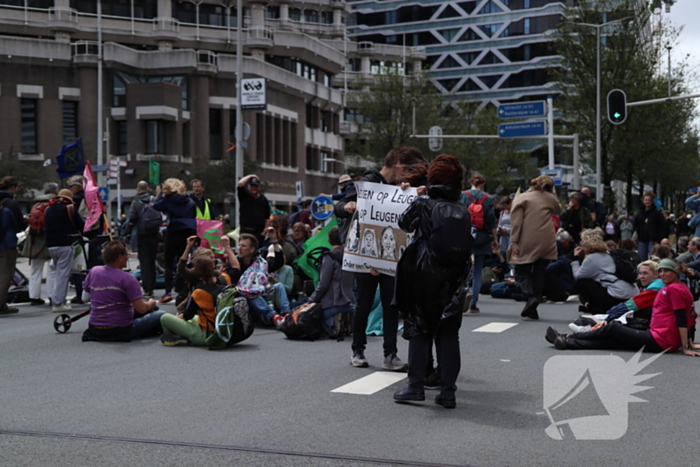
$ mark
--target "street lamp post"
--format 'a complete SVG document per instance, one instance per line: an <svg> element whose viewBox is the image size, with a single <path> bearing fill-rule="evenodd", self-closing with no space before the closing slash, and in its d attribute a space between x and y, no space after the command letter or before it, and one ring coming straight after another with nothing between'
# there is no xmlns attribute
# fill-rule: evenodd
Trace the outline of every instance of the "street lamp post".
<svg viewBox="0 0 700 467"><path fill-rule="evenodd" d="M634 17L627 17L601 24L570 22L566 23L583 26L596 28L597 55L596 70L596 197L597 201L601 201L603 197L602 194L602 178L601 133L601 106L600 51L600 31L602 27L622 22Z"/></svg>

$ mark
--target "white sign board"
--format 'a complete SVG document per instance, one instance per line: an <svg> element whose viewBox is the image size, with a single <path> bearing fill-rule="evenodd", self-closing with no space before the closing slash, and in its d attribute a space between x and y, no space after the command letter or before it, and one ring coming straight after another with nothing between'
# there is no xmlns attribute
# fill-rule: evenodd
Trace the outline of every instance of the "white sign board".
<svg viewBox="0 0 700 467"><path fill-rule="evenodd" d="M250 78L241 80L241 108L245 110L251 109L262 110L266 110L267 106L266 97L266 78Z"/></svg>
<svg viewBox="0 0 700 467"><path fill-rule="evenodd" d="M443 143L442 138L429 138L429 147L431 151L436 152L441 150ZM434 136L441 136L443 133L442 128L438 126L432 126L429 131L429 135Z"/></svg>
<svg viewBox="0 0 700 467"><path fill-rule="evenodd" d="M295 184L296 197L299 199L303 198L304 194L304 182L302 181L296 181Z"/></svg>
<svg viewBox="0 0 700 467"><path fill-rule="evenodd" d="M368 273L373 268L384 274L395 276L397 263L412 238L412 234L407 234L398 227L399 218L418 196L415 188L410 188L403 190L398 186L365 182L354 182L357 190L357 203L356 212L352 219L345 245L345 251L343 259L343 270L354 272Z"/></svg>

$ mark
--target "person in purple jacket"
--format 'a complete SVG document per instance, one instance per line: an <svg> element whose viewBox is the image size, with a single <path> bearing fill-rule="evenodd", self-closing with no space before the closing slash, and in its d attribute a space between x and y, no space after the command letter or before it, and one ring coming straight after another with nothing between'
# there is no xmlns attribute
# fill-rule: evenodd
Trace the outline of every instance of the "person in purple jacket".
<svg viewBox="0 0 700 467"><path fill-rule="evenodd" d="M159 302L166 303L172 300L172 292L176 265L175 261L182 255L187 243L187 238L196 235L196 204L190 197L185 194L186 186L184 182L178 179L170 178L163 183L162 190L153 206L157 210L165 213L168 217L168 226L165 233L164 248L164 258L165 264L164 268L165 292Z"/></svg>

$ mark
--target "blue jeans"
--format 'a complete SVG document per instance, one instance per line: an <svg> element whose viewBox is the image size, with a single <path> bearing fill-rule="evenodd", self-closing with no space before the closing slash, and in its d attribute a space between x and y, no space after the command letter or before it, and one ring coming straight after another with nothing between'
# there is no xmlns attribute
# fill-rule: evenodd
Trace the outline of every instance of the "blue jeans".
<svg viewBox="0 0 700 467"><path fill-rule="evenodd" d="M344 305L346 306L333 307L324 309L323 312L324 325L329 329L332 329L333 325L333 319L336 314L344 312L350 312L354 313L356 308L350 305Z"/></svg>
<svg viewBox="0 0 700 467"><path fill-rule="evenodd" d="M643 261L647 260L655 242L651 241L645 242L640 242L642 241L638 242L638 252L642 261Z"/></svg>
<svg viewBox="0 0 700 467"><path fill-rule="evenodd" d="M478 301L480 291L482 283L482 271L484 267L485 261L488 255L474 255L474 262L472 268L473 272L472 283L472 297L470 305L476 305Z"/></svg>
<svg viewBox="0 0 700 467"><path fill-rule="evenodd" d="M263 320L269 322L275 313L275 309L261 296L248 300L249 307L254 311L260 314ZM274 286L276 297L280 307L280 312L283 314L289 314L291 311L287 295L283 285L277 282Z"/></svg>
<svg viewBox="0 0 700 467"><path fill-rule="evenodd" d="M166 313L162 310L156 310L133 320L131 335L131 340L158 333L162 333L161 321L160 317Z"/></svg>

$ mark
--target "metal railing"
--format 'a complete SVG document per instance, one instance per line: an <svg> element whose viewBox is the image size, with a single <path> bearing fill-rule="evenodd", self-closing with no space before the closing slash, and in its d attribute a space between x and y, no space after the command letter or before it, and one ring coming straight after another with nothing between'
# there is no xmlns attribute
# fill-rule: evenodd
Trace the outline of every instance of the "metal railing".
<svg viewBox="0 0 700 467"><path fill-rule="evenodd" d="M272 41L274 38L274 33L271 28L261 27L250 27L245 30L246 36L248 39L267 40Z"/></svg>
<svg viewBox="0 0 700 467"><path fill-rule="evenodd" d="M200 64L210 65L218 68L218 56L213 52L205 50L197 50L197 63Z"/></svg>
<svg viewBox="0 0 700 467"><path fill-rule="evenodd" d="M69 22L78 23L79 17L78 11L72 8L58 6L60 7L50 7L48 10L48 18L49 22L54 21Z"/></svg>
<svg viewBox="0 0 700 467"><path fill-rule="evenodd" d="M99 43L96 41L77 41L71 44L71 48L72 56L81 55L99 55Z"/></svg>
<svg viewBox="0 0 700 467"><path fill-rule="evenodd" d="M180 23L177 19L170 17L157 17L153 19L153 31L165 31L180 32Z"/></svg>

